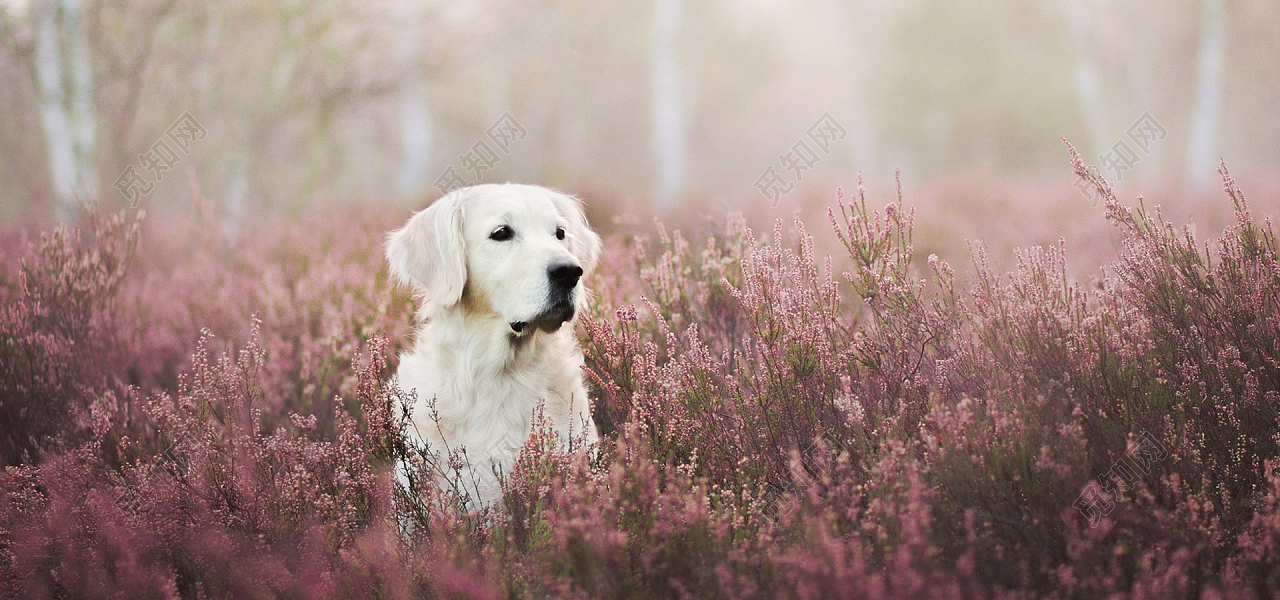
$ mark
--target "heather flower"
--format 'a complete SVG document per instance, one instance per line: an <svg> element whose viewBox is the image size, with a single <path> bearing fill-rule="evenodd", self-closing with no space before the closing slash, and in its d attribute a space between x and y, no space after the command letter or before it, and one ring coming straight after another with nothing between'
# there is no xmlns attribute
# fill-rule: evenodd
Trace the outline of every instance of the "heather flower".
<svg viewBox="0 0 1280 600"><path fill-rule="evenodd" d="M972 268L960 269L917 251L903 191L874 211L861 184L827 213L832 231L810 232L798 218L755 232L736 214L691 231L659 224L650 238L632 223L609 243L590 308L577 323L602 442L588 453L563 452L540 419L501 482L502 502L485 508L468 504L466 448L425 448L409 442L405 406L419 400L386 383L412 324L409 297L389 287L381 267L381 212L356 209L296 224L266 214L235 249L202 232L210 219L127 225L122 217L94 218L85 230L4 236L0 347L7 368L0 382L0 590L5 597L113 596L150 597L949 597L1271 597L1280 589L1275 565L1280 541L1277 402L1280 398L1280 251L1270 221L1258 222L1224 165L1220 174L1236 218L1210 241L1166 221L1158 208L1128 207L1072 152L1076 173L1098 189L1124 249L1087 287L1072 279L1066 241L1018 250L1009 269L996 269L984 243L971 244ZM1076 509L1089 486L1111 508L1103 515ZM1136 468L1134 444L1157 439L1163 452Z"/></svg>

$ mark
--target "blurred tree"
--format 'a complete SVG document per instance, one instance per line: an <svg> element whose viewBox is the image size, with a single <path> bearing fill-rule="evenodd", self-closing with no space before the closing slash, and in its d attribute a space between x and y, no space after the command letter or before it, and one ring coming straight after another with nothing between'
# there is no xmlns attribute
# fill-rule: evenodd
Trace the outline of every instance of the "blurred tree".
<svg viewBox="0 0 1280 600"><path fill-rule="evenodd" d="M686 109L679 57L676 50L676 40L679 32L683 10L683 0L656 0L653 24L651 55L651 104L653 149L658 166L658 180L656 188L656 205L661 210L669 209L678 203L684 183L686 167Z"/></svg>
<svg viewBox="0 0 1280 600"><path fill-rule="evenodd" d="M40 119L44 131L52 189L56 202L58 219L65 222L73 219L76 213L76 192L91 196L97 193L96 145L97 121L94 97L94 81L84 15L84 6L81 0L34 0L31 13L35 21L35 75L38 82Z"/></svg>
<svg viewBox="0 0 1280 600"><path fill-rule="evenodd" d="M1074 81L1077 95L1088 132L1091 150L1094 156L1106 152L1114 135L1108 122L1106 106L1104 99L1102 78L1097 56L1098 46L1092 39L1091 15L1092 9L1087 2L1070 2L1066 8L1075 60L1074 71Z"/></svg>
<svg viewBox="0 0 1280 600"><path fill-rule="evenodd" d="M1154 146L1136 174L1159 176L1159 152L1210 164L1187 169L1198 177L1212 173L1212 158L1229 151L1254 162L1241 166L1270 170L1280 154L1280 118L1269 108L1280 73L1276 38L1267 30L1279 10L1274 0L1237 0L1227 13L1222 0L1170 4L1155 0L1119 4L1098 0L804 0L797 2L562 0L541 1L355 0L0 0L0 215L66 216L75 189L114 210L125 202L110 184L156 142L178 115L190 111L210 134L143 202L151 210L188 210L182 199L195 186L223 213L230 234L260 205L299 210L319 199L399 199L419 204L436 193L431 184L477 142L502 111L510 111L529 133L484 179L536 181L610 198L609 203L742 202L760 197L750 184L794 144L819 115L829 111L850 133L799 183L793 197L808 197L850 180L854 172L894 166L916 181L978 166L1015 179L1061 161L1060 137L1087 139L1096 157L1125 135L1125 125L1149 111L1168 128L1170 139ZM1225 62L1225 35L1242 47Z"/></svg>
<svg viewBox="0 0 1280 600"><path fill-rule="evenodd" d="M867 51L868 25L877 17L884 18L884 14L877 14L866 2L856 3L849 0L830 0L827 7L834 17L827 21L835 30L834 34L836 62L833 68L848 132L848 142L851 152L851 166L853 171L875 172L877 149L875 126L867 96L867 66L872 64Z"/></svg>
<svg viewBox="0 0 1280 600"><path fill-rule="evenodd" d="M1186 174L1197 187L1205 188L1216 179L1214 167L1221 151L1218 136L1219 118L1223 101L1224 85L1224 69L1226 49L1226 19L1225 0L1203 0L1202 32L1197 64L1198 76L1187 151Z"/></svg>

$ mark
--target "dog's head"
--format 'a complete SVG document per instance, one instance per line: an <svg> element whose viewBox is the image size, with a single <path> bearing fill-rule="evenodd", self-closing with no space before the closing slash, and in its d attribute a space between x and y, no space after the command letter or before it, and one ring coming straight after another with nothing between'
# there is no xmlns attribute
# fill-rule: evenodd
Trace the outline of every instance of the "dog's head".
<svg viewBox="0 0 1280 600"><path fill-rule="evenodd" d="M389 234L386 253L393 277L424 292L427 301L445 310L457 306L503 319L517 335L539 329L552 332L574 316L585 297L579 278L593 271L601 249L601 238L590 229L578 199L538 186L511 184L484 184L453 191L415 215L402 228Z"/></svg>

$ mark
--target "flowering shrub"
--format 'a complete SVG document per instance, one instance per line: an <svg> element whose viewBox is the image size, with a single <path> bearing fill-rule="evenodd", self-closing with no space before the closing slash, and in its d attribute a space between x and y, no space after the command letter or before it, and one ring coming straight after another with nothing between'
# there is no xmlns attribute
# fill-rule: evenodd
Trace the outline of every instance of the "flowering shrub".
<svg viewBox="0 0 1280 600"><path fill-rule="evenodd" d="M126 355L119 341L119 325L113 318L117 294L138 238L138 226L126 226L122 215L103 220L94 215L88 225L88 241L82 233L61 228L41 236L39 244L32 244L15 271L1 274L0 297L4 311L0 321L0 357L5 365L0 381L0 460L7 464L35 461L43 451L84 432L91 417L89 409L98 397L109 398L124 392L120 376Z"/></svg>
<svg viewBox="0 0 1280 600"><path fill-rule="evenodd" d="M205 216L165 227L94 216L81 231L57 229L34 243L6 233L0 328L0 459L0 588L6 597L811 597L908 598L1272 597L1280 593L1280 293L1280 265L1273 225L1257 221L1224 165L1221 176L1237 220L1207 244L1144 208L1126 208L1072 150L1076 172L1096 186L1125 242L1120 258L1089 288L1069 280L1065 244L1021 251L1010 272L993 272L982 244L973 244L973 273L960 277L942 260L915 256L912 214L899 197L879 211L869 210L862 186L828 213L840 257L819 257L813 236L799 220L759 237L733 214L699 237L658 226L656 238L614 236L596 281L594 303L578 324L603 442L590 453L562 454L547 431L536 430L505 479L501 506L469 507L458 490L440 489L398 416L410 396L385 384L413 324L410 298L389 286L380 258L382 233L397 224L360 208L299 223L268 219L230 248Z"/></svg>

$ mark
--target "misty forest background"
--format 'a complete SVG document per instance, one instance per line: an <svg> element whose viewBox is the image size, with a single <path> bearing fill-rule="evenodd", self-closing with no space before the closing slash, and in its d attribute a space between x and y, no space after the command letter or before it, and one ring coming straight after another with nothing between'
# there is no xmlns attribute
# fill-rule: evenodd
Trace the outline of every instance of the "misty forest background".
<svg viewBox="0 0 1280 600"><path fill-rule="evenodd" d="M1093 165L1145 111L1169 131L1116 184L1119 197L1158 196L1175 221L1190 216L1217 231L1228 216L1198 209L1216 197L1215 170L1220 155L1256 190L1273 188L1280 176L1280 112L1272 109L1280 90L1280 5L1262 0L1123 3L995 0L978 4L953 0L754 2L515 2L193 1L3 0L0 10L0 211L5 220L68 220L77 194L113 211L129 204L111 185L186 110L208 129L208 137L140 202L151 214L192 210L193 188L215 205L232 240L245 216L261 210L297 213L336 203L363 202L419 207L440 194L432 185L505 110L529 131L483 180L537 182L584 195L602 229L611 226L605 215L745 211L753 225L829 205L836 186L852 187L860 170L873 190L889 192L897 168L921 213L922 251L957 258L967 238L986 238L1001 258L1015 245L1053 242L1063 234L1089 252L1112 233L1101 220L1097 202L1076 189L1060 139L1067 136ZM753 184L825 111L851 132L774 206ZM1268 198L1257 198L1255 209L1269 214Z"/></svg>

